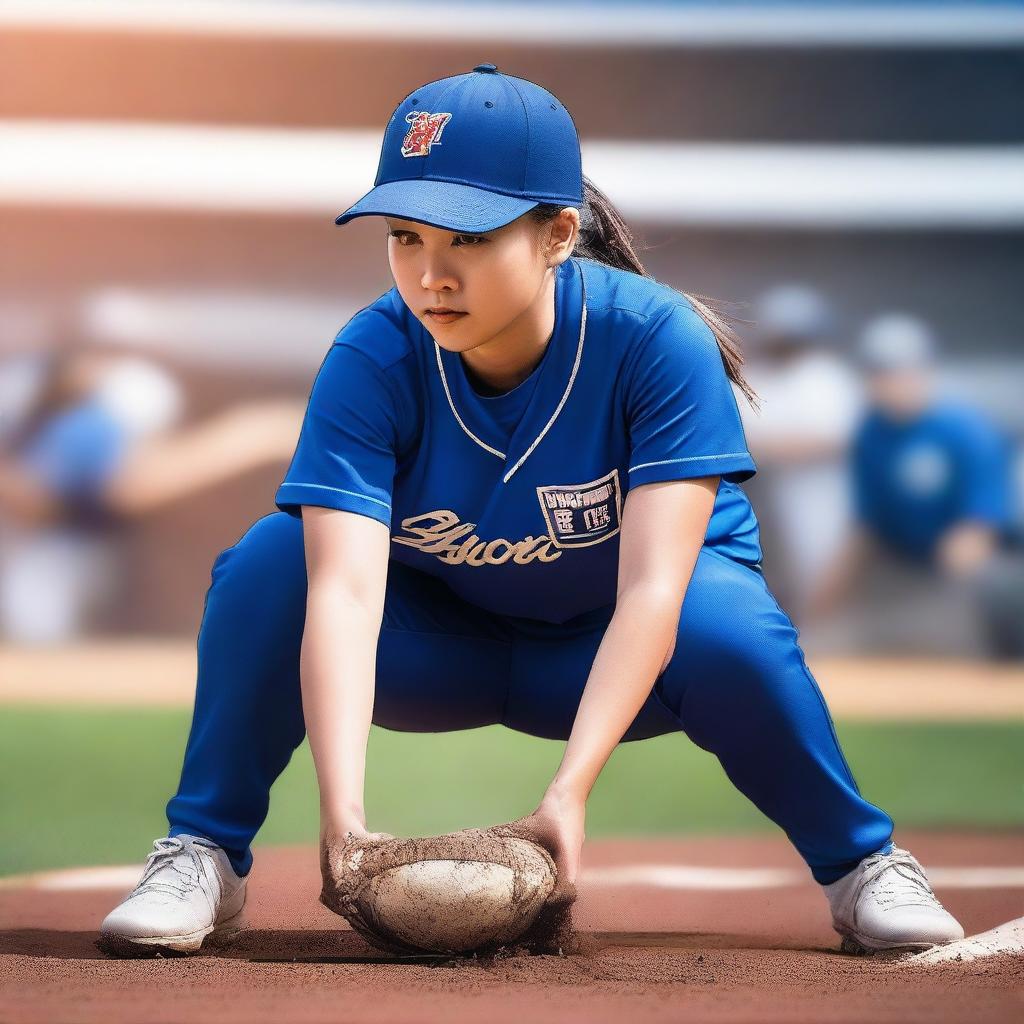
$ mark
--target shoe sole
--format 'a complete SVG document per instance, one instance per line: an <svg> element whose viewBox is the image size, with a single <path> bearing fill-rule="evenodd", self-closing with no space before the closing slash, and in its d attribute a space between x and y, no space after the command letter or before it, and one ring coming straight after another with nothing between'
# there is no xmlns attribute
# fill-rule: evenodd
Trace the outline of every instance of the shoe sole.
<svg viewBox="0 0 1024 1024"><path fill-rule="evenodd" d="M134 957L180 956L195 955L205 946L220 946L228 944L246 927L243 908L230 918L198 931L180 935L131 938L114 934L102 934L95 944L101 951L112 955Z"/></svg>
<svg viewBox="0 0 1024 1024"><path fill-rule="evenodd" d="M918 952L946 944L949 940L941 942L892 942L851 931L842 931L837 928L837 932L841 937L840 952L857 956L868 956L880 953L907 951L908 952Z"/></svg>

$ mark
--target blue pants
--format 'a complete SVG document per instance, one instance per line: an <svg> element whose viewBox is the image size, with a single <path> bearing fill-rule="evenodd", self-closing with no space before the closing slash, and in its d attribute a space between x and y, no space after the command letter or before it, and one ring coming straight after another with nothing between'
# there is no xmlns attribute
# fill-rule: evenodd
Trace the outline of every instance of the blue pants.
<svg viewBox="0 0 1024 1024"><path fill-rule="evenodd" d="M683 602L674 656L623 739L636 740L678 731L717 756L732 783L787 834L820 884L834 881L891 840L892 819L862 797L842 753L822 694L807 668L792 623L773 598L760 571L703 548ZM270 788L305 735L298 670L307 584L301 521L278 511L261 519L215 560L198 639L198 678L195 705L179 788L166 807L171 836L184 832L208 837L226 849L238 874L248 873L252 862L250 844L267 816ZM374 723L400 731L439 732L496 724L545 738L567 739L594 658L613 608L602 608L557 625L532 619L496 615L462 600L437 578L392 561L389 565L383 620L377 649Z"/></svg>

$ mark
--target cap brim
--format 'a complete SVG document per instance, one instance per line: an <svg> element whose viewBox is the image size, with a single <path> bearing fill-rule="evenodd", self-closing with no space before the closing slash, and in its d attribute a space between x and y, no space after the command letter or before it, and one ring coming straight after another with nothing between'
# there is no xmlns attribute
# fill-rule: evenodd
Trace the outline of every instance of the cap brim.
<svg viewBox="0 0 1024 1024"><path fill-rule="evenodd" d="M341 226L357 216L386 215L419 222L453 231L482 232L504 226L539 204L540 201L507 196L462 184L424 179L385 183L374 188L336 218L335 223Z"/></svg>

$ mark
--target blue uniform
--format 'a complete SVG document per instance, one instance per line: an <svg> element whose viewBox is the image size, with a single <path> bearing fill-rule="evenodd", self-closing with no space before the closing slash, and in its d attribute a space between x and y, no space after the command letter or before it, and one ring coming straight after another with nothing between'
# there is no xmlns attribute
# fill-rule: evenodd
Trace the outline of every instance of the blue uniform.
<svg viewBox="0 0 1024 1024"><path fill-rule="evenodd" d="M615 600L620 522L624 497L630 488L647 482L713 475L724 477L705 541L710 548L752 565L761 560L756 519L738 483L755 473L734 399L713 333L679 293L659 283L584 259L569 259L557 271L553 337L531 378L508 395L508 417L497 421L467 377L460 355L439 347L393 289L355 316L338 335L319 372L295 456L277 495L277 506L296 516L302 503L369 514L392 528L392 558L439 577L466 600L493 611L557 623Z"/></svg>
<svg viewBox="0 0 1024 1024"><path fill-rule="evenodd" d="M649 482L719 475L721 480L712 518L683 603L674 655L624 738L628 741L680 730L717 757L736 786L786 831L820 883L832 882L891 839L892 819L862 798L840 750L824 700L804 661L794 628L765 585L755 516L739 484L755 471L714 335L684 297L656 281L575 257L556 270L555 329L540 364L518 388L491 401L475 392L458 355L438 347L393 289L351 318L331 345L315 381L297 449L275 499L281 511L262 518L215 562L199 638L199 676L194 716L179 791L166 806L171 830L208 836L227 850L239 871L249 870L251 841L267 813L269 789L304 736L299 678L306 581L300 511L306 503L370 516L391 528L391 555L377 658L374 722L389 728L433 732L499 723L534 735L565 739L614 605L622 508L629 489Z"/></svg>
<svg viewBox="0 0 1024 1024"><path fill-rule="evenodd" d="M972 521L986 524L999 532L1009 529L1012 519L1011 480L1011 451L1009 443L984 416L972 408L949 401L937 401L919 415L907 420L893 420L877 410L868 413L855 435L852 460L855 504L859 520L893 553L915 561L930 561L941 536L957 523Z"/></svg>
<svg viewBox="0 0 1024 1024"><path fill-rule="evenodd" d="M131 438L123 426L93 397L62 410L46 421L31 437L18 453L19 460L26 471L43 483L52 494L63 501L66 519L79 525L104 526L113 524L113 517L102 507L101 492L121 464Z"/></svg>

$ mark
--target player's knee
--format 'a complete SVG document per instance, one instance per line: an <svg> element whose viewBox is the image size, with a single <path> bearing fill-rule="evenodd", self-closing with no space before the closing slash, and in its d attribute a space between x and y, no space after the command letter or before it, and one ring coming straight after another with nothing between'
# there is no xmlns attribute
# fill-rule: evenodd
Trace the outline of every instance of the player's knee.
<svg viewBox="0 0 1024 1024"><path fill-rule="evenodd" d="M222 551L214 563L212 582L207 594L199 636L200 659L218 664L226 662L238 667L244 664L249 679L279 678L284 666L297 666L305 617L306 579L300 522L289 524L287 514L279 513L261 518L249 528L236 544Z"/></svg>
<svg viewBox="0 0 1024 1024"><path fill-rule="evenodd" d="M300 581L305 587L306 578L302 523L283 512L276 512L263 517L253 523L236 543L220 552L214 563L213 573L215 581L220 576L241 577L268 585L272 584L285 585Z"/></svg>
<svg viewBox="0 0 1024 1024"><path fill-rule="evenodd" d="M749 609L736 612L744 619L726 624L719 618L708 618L701 623L691 619L691 631L681 629L673 659L657 685L659 697L678 718L693 741L708 749L714 749L718 728L743 729L745 724L775 719L774 709L784 705L794 684L804 679L801 654L796 642L795 631L785 618Z"/></svg>
<svg viewBox="0 0 1024 1024"><path fill-rule="evenodd" d="M293 629L297 623L300 630L303 619L307 583L301 522L279 511L254 522L236 543L219 554L213 564L205 618L215 611L222 611L237 621L248 621L251 629L257 622L276 635L282 630Z"/></svg>

